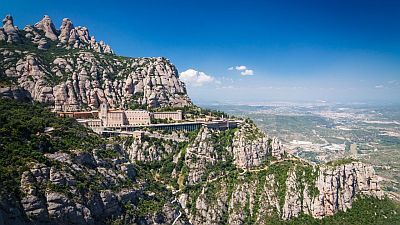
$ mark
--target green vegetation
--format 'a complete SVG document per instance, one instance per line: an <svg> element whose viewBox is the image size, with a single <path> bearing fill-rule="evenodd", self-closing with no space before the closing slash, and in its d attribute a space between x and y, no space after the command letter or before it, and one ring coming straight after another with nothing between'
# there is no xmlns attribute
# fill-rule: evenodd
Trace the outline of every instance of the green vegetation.
<svg viewBox="0 0 400 225"><path fill-rule="evenodd" d="M50 165L55 162L51 162L44 157L43 153L53 153L59 151L68 152L71 150L78 150L88 151L97 147L103 143L101 138L79 124L74 119L68 118L60 118L39 104L23 103L10 100L0 99L0 175L1 191L12 192L19 193L19 185L20 175L28 169L28 165L33 162L38 162Z"/></svg>
<svg viewBox="0 0 400 225"><path fill-rule="evenodd" d="M97 151L97 153L101 158L106 159L114 159L118 157L119 155L115 150L108 148L104 149L101 149Z"/></svg>
<svg viewBox="0 0 400 225"><path fill-rule="evenodd" d="M139 176L145 180L156 179L164 184L169 185L175 188L178 188L178 179L171 176L174 170L178 173L183 169L184 165L184 157L186 153L186 149L188 144L187 142L175 142L170 140L166 140L145 136L141 141L146 142L150 145L147 146L156 146L159 150L159 152L164 152L161 155L161 160L155 160L150 162L138 161L135 162L139 171ZM177 163L173 163L173 158L180 151L181 156ZM173 149L172 152L168 153L164 150L166 145ZM142 149L146 152L148 150Z"/></svg>
<svg viewBox="0 0 400 225"><path fill-rule="evenodd" d="M244 127L244 129L245 135L244 133L246 140L251 141L258 140L256 139L262 138L266 135L251 121L252 120L246 119L247 122L246 122L249 126ZM272 141L270 138L268 141L269 146L270 145ZM250 121L252 122L249 122Z"/></svg>
<svg viewBox="0 0 400 225"><path fill-rule="evenodd" d="M232 144L235 132L237 131L237 128L234 129L230 129L223 131L216 133L218 132L213 132L211 136L211 140L215 147L216 152L219 154L225 154L225 155L229 154L226 149L232 146Z"/></svg>
<svg viewBox="0 0 400 225"><path fill-rule="evenodd" d="M316 219L304 214L297 218L294 218L288 221L284 221L280 219L276 216L266 218L267 224L276 225L274 224L287 225L305 225L303 224L312 225L393 225L400 224L400 207L390 200L386 199L381 200L371 197L365 197L357 200L352 204L352 208L345 212L341 211L332 216L326 217L322 219Z"/></svg>
<svg viewBox="0 0 400 225"><path fill-rule="evenodd" d="M345 158L341 159L332 161L326 163L327 166L331 166L333 167L342 165L349 164L353 162L357 162L357 160L352 158Z"/></svg>
<svg viewBox="0 0 400 225"><path fill-rule="evenodd" d="M260 202L262 205L261 199L261 195L264 189L264 187L266 180L267 173L265 171L261 171L257 173L257 181L258 181L255 195L254 202L253 214L252 219L250 222L250 224L254 223L255 218L257 215L259 211L260 207Z"/></svg>
<svg viewBox="0 0 400 225"><path fill-rule="evenodd" d="M174 120L169 118L165 119L161 119L151 118L151 124L162 124L175 123L175 121Z"/></svg>
<svg viewBox="0 0 400 225"><path fill-rule="evenodd" d="M275 179L276 184L278 189L278 193L279 203L280 207L283 207L286 193L286 182L288 175L288 173L292 166L294 165L292 161L282 161L284 162L277 163L269 166L267 172L269 174L273 174Z"/></svg>
<svg viewBox="0 0 400 225"><path fill-rule="evenodd" d="M143 110L147 110L148 108L147 104L140 104L140 98L141 100L144 96L143 92L136 92L131 98L131 100L127 107L128 108L132 110L142 109Z"/></svg>

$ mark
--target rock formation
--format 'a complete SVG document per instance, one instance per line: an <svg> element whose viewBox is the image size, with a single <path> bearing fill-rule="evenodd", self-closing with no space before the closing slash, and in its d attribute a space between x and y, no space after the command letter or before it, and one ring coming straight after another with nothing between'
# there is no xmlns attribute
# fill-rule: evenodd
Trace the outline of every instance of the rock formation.
<svg viewBox="0 0 400 225"><path fill-rule="evenodd" d="M20 40L20 38L18 32L18 28L14 26L13 22L13 18L11 15L7 15L3 20L3 29L1 32L0 36L3 37L3 40L5 40L9 43L19 42ZM4 38L4 34L7 36L7 39Z"/></svg>
<svg viewBox="0 0 400 225"><path fill-rule="evenodd" d="M137 188L128 188L121 185L127 182L136 183L134 167L124 158L118 148L113 148L120 155L111 162L99 153L105 149L92 150L94 152L76 152L73 156L66 153L46 154L47 159L54 162L54 166L47 166L43 164L33 164L29 170L24 172L21 178L21 190L23 197L20 201L21 205L12 205L13 199L6 199L4 195L0 201L0 221L6 224L46 224L50 223L65 224L101 224L110 219L122 218L124 205L130 204L134 207L138 205L139 198L152 198ZM168 203L164 206L163 215L156 215L146 218L156 224L171 224L178 214L173 204ZM89 188L81 185L90 185L90 192L84 192L82 188ZM179 224L185 224L184 220L178 220ZM26 215L27 220L20 216ZM63 166L55 166L59 163ZM108 149L114 146L107 146ZM91 182L94 179L98 181Z"/></svg>
<svg viewBox="0 0 400 225"><path fill-rule="evenodd" d="M258 166L270 155L279 159L282 157L283 149L280 143L276 138L270 139L253 124L245 123L240 129L235 137L233 141L233 152L236 165L241 168L248 168Z"/></svg>
<svg viewBox="0 0 400 225"><path fill-rule="evenodd" d="M102 103L107 103L114 108L127 108L133 105L146 105L150 107L157 107L170 106L179 107L191 104L184 83L179 80L176 68L166 58L130 58L113 56L109 46L105 45L103 41L97 42L94 37L90 37L88 29L84 27L74 27L69 19L64 19L61 26L60 31L55 30L53 22L47 15L33 27L28 25L24 29L25 34L23 41L32 41L42 51L34 52L24 49L24 44L16 44L14 48L0 48L0 72L3 72L7 79L14 80L14 84L23 90L29 92L32 99L38 101L53 105L57 110L72 111L97 108ZM0 29L0 38L4 37L13 42L19 40L19 32L13 25L12 16L7 16L4 20L4 31ZM76 52L55 53L50 48L53 43L59 43L53 48L68 49L75 48L83 50ZM53 54L49 55L50 50Z"/></svg>
<svg viewBox="0 0 400 225"><path fill-rule="evenodd" d="M44 32L46 37L53 41L55 41L58 39L57 36L58 31L56 29L51 19L48 15L45 15L42 20L35 24L35 28L36 28Z"/></svg>

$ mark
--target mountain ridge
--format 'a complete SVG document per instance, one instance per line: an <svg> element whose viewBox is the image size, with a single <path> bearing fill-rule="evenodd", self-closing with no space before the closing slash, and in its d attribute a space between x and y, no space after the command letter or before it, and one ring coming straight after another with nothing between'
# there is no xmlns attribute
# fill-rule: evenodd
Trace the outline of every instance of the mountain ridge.
<svg viewBox="0 0 400 225"><path fill-rule="evenodd" d="M56 30L50 18L46 16L34 26L27 25L21 32L13 24L12 16L7 16L3 21L3 28L0 32L0 42L4 43L0 51L2 77L3 83L9 83L0 90L0 96L19 97L27 98L52 105L56 110L67 111L77 111L97 108L104 102L114 108L129 108L137 105L148 106L152 108L163 107L180 107L192 105L191 101L186 92L186 88L183 82L179 80L177 68L165 58L138 58L120 57L113 54L111 50L101 42L97 43L93 37L89 37L88 29L84 27L74 27L69 19L64 19L60 31Z"/></svg>

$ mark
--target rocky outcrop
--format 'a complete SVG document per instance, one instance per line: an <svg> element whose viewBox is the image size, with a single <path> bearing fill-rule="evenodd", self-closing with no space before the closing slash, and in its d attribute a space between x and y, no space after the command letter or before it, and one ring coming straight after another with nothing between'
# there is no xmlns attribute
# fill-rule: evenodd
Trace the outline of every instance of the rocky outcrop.
<svg viewBox="0 0 400 225"><path fill-rule="evenodd" d="M227 190L227 186L223 184L212 187L203 187L198 197L191 201L195 204L194 207L196 209L189 214L190 222L193 224L221 224L223 216L227 212L228 208L226 203L229 201L229 196ZM189 210L186 211L190 212ZM218 190L215 189L218 188Z"/></svg>
<svg viewBox="0 0 400 225"><path fill-rule="evenodd" d="M185 163L188 167L189 172L188 173L187 182L191 185L197 183L202 180L204 175L208 175L206 173L207 167L215 164L219 160L226 160L225 155L221 152L216 151L215 146L217 144L212 141L212 136L219 131L213 131L206 128L202 128L197 136L187 149L185 157ZM224 149L225 151L229 151L229 149Z"/></svg>
<svg viewBox="0 0 400 225"><path fill-rule="evenodd" d="M188 210L190 221L194 224L220 224L227 220L228 224L242 224L250 222L252 224L265 224L272 218L278 217L287 220L300 216L301 213L308 214L315 218L321 218L332 215L340 211L345 211L350 208L353 201L364 196L368 196L380 198L384 195L378 184L378 179L374 173L372 167L363 165L362 163L353 163L331 168L322 167L316 178L309 183L303 179L301 165L293 167L288 171L287 177L285 183L279 183L276 177L279 176L276 171L266 171L266 175L243 176L239 176L238 181L234 182L230 192L226 187L233 184L223 178L218 182L202 187L199 195L182 195L180 199L182 205L187 205L188 200L196 204L195 210Z"/></svg>
<svg viewBox="0 0 400 225"><path fill-rule="evenodd" d="M57 34L58 32L55 27L51 19L48 15L45 15L42 20L35 24L35 28L36 28L44 32L46 37L53 41L55 41L58 39Z"/></svg>
<svg viewBox="0 0 400 225"><path fill-rule="evenodd" d="M110 55L113 50L102 41L97 42L94 36L90 37L88 28L79 26L75 28L70 19L63 19L59 32L55 27L49 16L44 16L42 20L33 26L27 25L21 33L13 24L13 19L10 15L3 20L3 27L0 31L0 41L5 40L11 43L15 43L15 47L0 48L0 73L8 80L13 81L12 85L28 93L33 100L53 105L56 110L72 111L98 108L101 103L107 103L114 108L127 108L133 105L143 105L153 107L163 107L168 106L179 107L191 104L184 83L179 80L176 68L166 58L129 58ZM24 47L26 42L31 42L38 46L39 52L31 51ZM62 53L56 49L83 49L79 52Z"/></svg>
<svg viewBox="0 0 400 225"><path fill-rule="evenodd" d="M26 25L22 33L13 25L13 16L7 15L3 20L3 26L0 30L0 41L6 41L9 43L28 44L30 42L38 46L38 49L45 50L49 48L49 43L50 41L53 48L75 49L83 49L92 50L99 53L109 54L113 54L113 51L109 45L107 45L102 41L97 42L94 36L90 36L88 28L79 26L75 27L74 26L69 18L64 18L61 24L60 30L57 30L53 22L47 14L38 22L34 26ZM48 46L44 46L45 42Z"/></svg>
<svg viewBox="0 0 400 225"><path fill-rule="evenodd" d="M307 210L304 212L313 216L313 217L320 218L331 215L339 211L345 211L350 208L357 195L372 196L379 198L383 198L383 189L382 191L379 184L380 178L375 173L373 167L365 165L359 162L354 162L354 163L333 167L325 166L321 167L315 185L319 194L314 197L308 195L303 199L307 206ZM289 183L288 186L292 186L294 185ZM299 215L295 211L295 215ZM290 216L284 218L288 219Z"/></svg>
<svg viewBox="0 0 400 225"><path fill-rule="evenodd" d="M12 206L17 200L8 201L4 198L0 199L0 217L5 224L104 224L108 221L117 220L126 223L133 223L145 220L152 224L172 224L179 213L175 205L168 202L163 207L163 211L158 214L140 217L129 217L124 206L129 204L134 211L140 200L152 198L142 191L139 184L136 188L123 186L127 181L135 183L136 178L133 166L123 156L123 152L117 147L108 146L109 151L114 151L119 156L111 160L100 156L103 149L95 150L91 153L78 151L73 154L62 153L46 154L47 159L52 161L52 167L44 164L33 164L29 170L24 172L21 177L21 186L22 198L19 206ZM185 224L184 220L177 219L178 224Z"/></svg>
<svg viewBox="0 0 400 225"><path fill-rule="evenodd" d="M116 57L111 60L107 57L89 52L83 52L72 55L61 56L57 57L49 64L39 55L33 53L9 50L1 47L0 52L0 69L8 77L15 79L17 86L30 93L32 99L53 105L57 110L74 111L88 108L97 109L101 103L107 103L114 108L127 108L130 104L147 105L151 107L178 106L190 105L191 101L187 95L184 83L179 80L176 68L166 58L120 58Z"/></svg>
<svg viewBox="0 0 400 225"><path fill-rule="evenodd" d="M239 130L233 141L233 151L235 162L238 167L244 168L248 168L258 166L265 160L268 155L269 151L268 137L254 126L251 124L245 123Z"/></svg>
<svg viewBox="0 0 400 225"><path fill-rule="evenodd" d="M58 38L62 44L68 44L66 43L73 44L76 40L76 34L74 30L73 31L74 27L71 20L67 18L64 18L62 21L60 28L60 34L58 37Z"/></svg>
<svg viewBox="0 0 400 225"><path fill-rule="evenodd" d="M14 26L13 22L13 18L11 15L7 15L3 20L3 29L4 30L0 31L0 39L6 40L9 44L10 43L20 42L20 38L18 32L18 28ZM7 40L4 36L4 33L6 37L7 35ZM1 38L2 37L4 38Z"/></svg>
<svg viewBox="0 0 400 225"><path fill-rule="evenodd" d="M0 30L0 41L7 41L7 36L5 32L4 33L4 28L1 27Z"/></svg>
<svg viewBox="0 0 400 225"><path fill-rule="evenodd" d="M22 89L13 87L0 87L0 98L5 98L18 100L23 101L31 101L32 99L29 92L26 91Z"/></svg>
<svg viewBox="0 0 400 225"><path fill-rule="evenodd" d="M244 123L239 129L237 134L233 140L233 153L235 162L238 167L242 168L246 168L255 167L261 165L261 163L265 161L268 156L273 156L279 159L281 158L284 152L283 148L281 144L277 138L270 139L267 135L257 128L254 124L248 123Z"/></svg>
<svg viewBox="0 0 400 225"><path fill-rule="evenodd" d="M242 224L246 223L265 224L270 218L279 217L285 221L299 216L303 213L316 218L322 218L350 208L354 200L367 196L382 198L384 194L379 185L379 179L375 174L373 168L358 162L332 166L316 166L300 159L285 155L281 143L275 138L269 138L250 123L245 122L233 133L231 145L227 145L224 149L220 148L223 143L221 137L226 137L227 132L216 131L205 128L201 129L192 143L188 146L184 162L187 167L186 185L196 187L198 191L191 191L181 194L178 199L188 215L191 222L195 224L219 224L227 222L229 224ZM221 162L229 162L230 157L236 168L247 169L248 173L242 173L234 179L228 171L221 170L221 168L230 168L228 163L221 167ZM275 157L271 157L275 151Z"/></svg>
<svg viewBox="0 0 400 225"><path fill-rule="evenodd" d="M160 161L166 155L173 153L177 148L177 142L169 141L164 141L163 139L159 139L146 137L141 139L134 138L133 140L129 139L123 143L123 147L129 158L129 160L133 162L138 161L147 162Z"/></svg>

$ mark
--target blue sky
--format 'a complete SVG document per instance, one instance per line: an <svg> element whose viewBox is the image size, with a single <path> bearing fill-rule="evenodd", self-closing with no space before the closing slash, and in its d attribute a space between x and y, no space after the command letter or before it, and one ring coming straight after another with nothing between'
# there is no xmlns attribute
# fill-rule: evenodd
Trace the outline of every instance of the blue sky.
<svg viewBox="0 0 400 225"><path fill-rule="evenodd" d="M117 54L134 57L153 56L165 56L175 64L187 83L189 93L195 102L239 102L298 101L338 101L342 102L367 101L379 101L400 102L400 1L337 0L271 1L210 1L206 0L178 1L78 1L72 0L64 2L41 0L0 0L0 11L1 15L12 14L16 25L20 27L39 21L44 14L49 14L58 29L63 17L69 17L76 26L80 25L88 27L91 34L111 45Z"/></svg>

